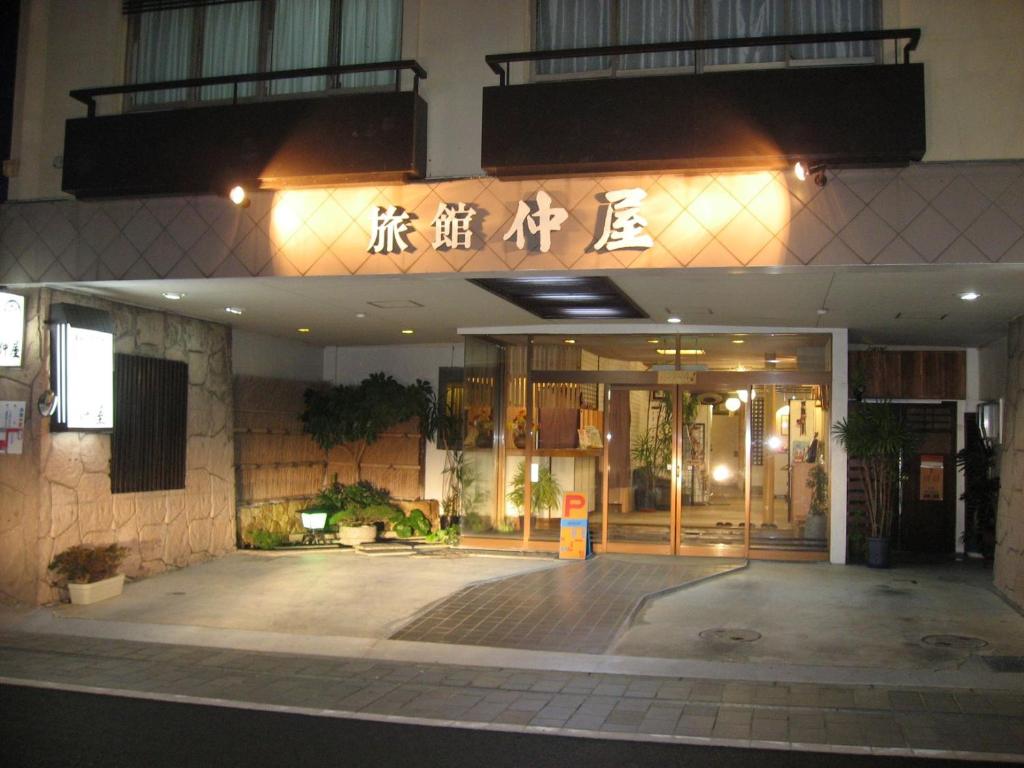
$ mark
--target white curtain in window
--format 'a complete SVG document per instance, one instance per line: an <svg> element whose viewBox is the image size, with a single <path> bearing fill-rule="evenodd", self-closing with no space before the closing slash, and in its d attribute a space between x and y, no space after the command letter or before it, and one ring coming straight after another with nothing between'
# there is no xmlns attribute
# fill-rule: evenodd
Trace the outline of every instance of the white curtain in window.
<svg viewBox="0 0 1024 768"><path fill-rule="evenodd" d="M276 5L273 32L271 70L283 70L326 66L328 62L328 42L330 30L331 0L279 0ZM326 77L309 77L271 81L270 92L276 94L323 90L326 86Z"/></svg>
<svg viewBox="0 0 1024 768"><path fill-rule="evenodd" d="M611 44L612 16L612 0L536 0L537 27L536 50L545 50L582 47L604 46ZM610 68L610 60L606 57L590 57L586 58L557 60L537 62L537 74L561 74Z"/></svg>
<svg viewBox="0 0 1024 768"><path fill-rule="evenodd" d="M256 0L245 1L205 7L201 73L203 77L256 72L258 66L260 1ZM233 92L232 85L207 86L201 89L200 98L205 100L216 99L231 99ZM255 83L239 84L238 96L248 96L255 93Z"/></svg>
<svg viewBox="0 0 1024 768"><path fill-rule="evenodd" d="M706 37L710 39L744 37L758 37L785 34L785 0L705 0ZM710 64L742 64L781 61L784 57L784 48L776 46L762 46L758 47L714 50L705 52L705 63Z"/></svg>
<svg viewBox="0 0 1024 768"><path fill-rule="evenodd" d="M192 58L193 9L174 10L145 13L138 15L138 37L134 60L133 82L142 83L189 78ZM138 93L131 98L134 105L145 105L184 101L186 97L185 89L176 89Z"/></svg>
<svg viewBox="0 0 1024 768"><path fill-rule="evenodd" d="M633 44L682 41L696 39L695 27L694 0L621 0L619 44ZM684 51L652 54L642 54L623 57L621 67L627 69L693 66L693 52Z"/></svg>
<svg viewBox="0 0 1024 768"><path fill-rule="evenodd" d="M856 31L876 29L879 21L876 17L876 0L790 0L790 30L796 34ZM790 54L793 59L814 59L874 57L877 49L877 42L841 42L825 44L810 44L792 47Z"/></svg>
<svg viewBox="0 0 1024 768"><path fill-rule="evenodd" d="M341 64L361 64L401 59L402 0L344 0L342 7L341 32ZM342 76L340 85L347 88L394 85L394 72L371 72Z"/></svg>

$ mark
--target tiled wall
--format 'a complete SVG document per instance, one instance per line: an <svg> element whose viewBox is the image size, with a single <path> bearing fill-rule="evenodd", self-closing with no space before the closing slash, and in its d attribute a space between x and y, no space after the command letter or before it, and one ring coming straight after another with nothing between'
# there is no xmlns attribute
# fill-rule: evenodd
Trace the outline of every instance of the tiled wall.
<svg viewBox="0 0 1024 768"><path fill-rule="evenodd" d="M831 171L824 190L781 173L555 179L508 182L483 178L382 187L350 187L254 195L250 208L240 209L216 197L12 203L0 207L0 283L18 283L170 278L525 271L529 270L895 264L1024 262L1024 162L921 164L902 169ZM646 250L593 251L604 191L637 186L648 192L641 211L655 245ZM548 253L520 250L502 237L511 225L519 200L532 200L541 187L570 214ZM431 223L440 201L472 203L478 210L472 250L433 249ZM411 252L368 254L371 207L397 205L412 213Z"/></svg>
<svg viewBox="0 0 1024 768"><path fill-rule="evenodd" d="M1000 475L1001 486L997 518L995 566L994 580L997 588L1019 607L1024 608L1024 315L1011 323L1008 339L1008 361L1006 394L1004 403L1003 424L1004 433L1000 459Z"/></svg>

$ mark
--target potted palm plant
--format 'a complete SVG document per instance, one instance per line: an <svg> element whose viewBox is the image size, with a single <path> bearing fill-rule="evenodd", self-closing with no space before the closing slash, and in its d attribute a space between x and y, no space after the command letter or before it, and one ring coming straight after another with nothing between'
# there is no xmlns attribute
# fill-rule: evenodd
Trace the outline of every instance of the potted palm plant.
<svg viewBox="0 0 1024 768"><path fill-rule="evenodd" d="M810 501L807 518L805 522L803 534L805 539L824 539L827 531L826 518L828 507L828 477L825 468L819 463L815 463L811 468L808 474L806 485L811 492Z"/></svg>
<svg viewBox="0 0 1024 768"><path fill-rule="evenodd" d="M852 476L859 480L864 490L868 525L868 567L889 567L890 533L900 490L901 461L913 446L913 436L897 408L887 402L864 402L852 409L847 417L833 425L833 436L846 451L851 463Z"/></svg>
<svg viewBox="0 0 1024 768"><path fill-rule="evenodd" d="M66 585L72 603L86 605L120 595L123 589L125 575L116 571L129 550L118 544L109 545L75 545L59 553L49 564L49 569L57 573L59 578L55 585L60 586Z"/></svg>
<svg viewBox="0 0 1024 768"><path fill-rule="evenodd" d="M561 485L547 466L539 466L537 480L531 482L531 512L535 515L542 511L546 512L549 517L552 509L556 509L559 505L562 493ZM520 462L517 467L510 482L511 489L508 495L508 499L522 515L525 503L525 462Z"/></svg>

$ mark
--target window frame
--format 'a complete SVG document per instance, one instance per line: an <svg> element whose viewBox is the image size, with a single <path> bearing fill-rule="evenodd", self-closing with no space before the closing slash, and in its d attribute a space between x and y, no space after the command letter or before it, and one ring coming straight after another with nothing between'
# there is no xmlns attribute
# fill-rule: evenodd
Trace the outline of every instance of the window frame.
<svg viewBox="0 0 1024 768"><path fill-rule="evenodd" d="M283 94L273 94L270 85L271 81L259 81L252 83L255 93L238 97L237 101L313 97L343 88L346 92L390 90L394 88L394 81L383 85L342 87L340 75L332 75L326 78L326 88ZM253 0L259 3L258 40L255 72L266 73L277 71L270 66L273 46L274 23L279 0ZM148 111L231 103L235 99L225 98L201 99L201 87L195 86L187 89L184 100L142 104L137 103L132 94L125 94L123 111ZM186 79L202 79L203 57L203 39L206 5L186 8L192 15L192 34L188 73ZM344 0L330 0L327 62L324 66L340 66L342 54L342 24ZM127 21L124 79L125 84L135 84L142 13L130 15ZM402 0L397 33L397 47L400 59L402 52L406 2Z"/></svg>
<svg viewBox="0 0 1024 768"><path fill-rule="evenodd" d="M883 55L880 43L876 43L876 50L874 56L818 59L792 59L790 46L785 46L783 58L779 61L729 64L709 64L704 61L706 52L695 51L693 65L668 67L632 68L619 67L619 56L610 56L611 65L607 68L568 73L541 73L537 72L539 62L529 62L527 76L531 82L557 81L625 76L661 76L757 69L774 69L792 67L837 65L835 64L882 63ZM705 0L692 0L694 8L694 26L700 36L694 39L709 39L709 17ZM621 32L621 0L609 0L611 7L610 17L614 26L609 37L609 45L619 45ZM538 5L542 0L530 0L530 43L532 51L541 51L537 46L539 17ZM792 24L791 5L795 0L784 0L783 34L788 34ZM872 0L877 29L883 28L883 0Z"/></svg>

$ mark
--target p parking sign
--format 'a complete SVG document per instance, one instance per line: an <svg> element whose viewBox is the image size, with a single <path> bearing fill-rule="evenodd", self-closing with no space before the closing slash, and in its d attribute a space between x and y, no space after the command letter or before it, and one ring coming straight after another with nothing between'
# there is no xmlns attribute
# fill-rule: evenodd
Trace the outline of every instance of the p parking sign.
<svg viewBox="0 0 1024 768"><path fill-rule="evenodd" d="M586 495L578 492L568 492L563 495L563 511L560 528L559 558L584 560L592 554L592 549L589 536L587 515L588 507Z"/></svg>

